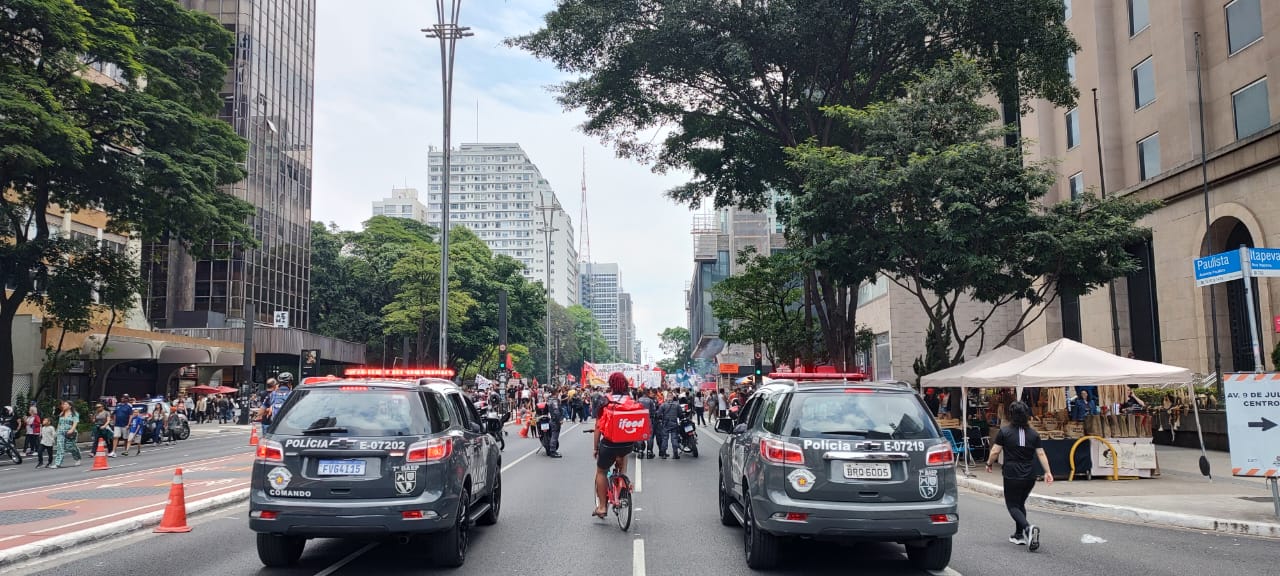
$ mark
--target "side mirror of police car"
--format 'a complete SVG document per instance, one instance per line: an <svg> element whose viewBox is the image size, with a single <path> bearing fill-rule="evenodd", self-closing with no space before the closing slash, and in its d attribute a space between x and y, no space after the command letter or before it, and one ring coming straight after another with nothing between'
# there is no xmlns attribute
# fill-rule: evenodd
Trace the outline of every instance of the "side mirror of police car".
<svg viewBox="0 0 1280 576"><path fill-rule="evenodd" d="M745 422L740 424L737 424L734 428L732 432L734 435L738 435L744 433L748 430L748 426Z"/></svg>

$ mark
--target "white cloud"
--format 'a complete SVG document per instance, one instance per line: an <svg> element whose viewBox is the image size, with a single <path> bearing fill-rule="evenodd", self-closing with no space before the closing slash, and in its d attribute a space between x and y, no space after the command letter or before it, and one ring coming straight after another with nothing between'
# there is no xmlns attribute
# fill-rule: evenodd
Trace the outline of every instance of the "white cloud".
<svg viewBox="0 0 1280 576"><path fill-rule="evenodd" d="M477 36L459 41L455 70L453 142L469 142L480 141L520 143L553 186L581 235L579 183L584 149L587 159L592 257L598 262L619 262L625 289L632 293L637 336L654 359L660 357L657 334L667 326L685 326L684 286L692 271L691 212L663 197L664 191L687 180L686 174L657 175L635 161L617 158L612 150L577 129L586 118L578 111L564 112L546 87L566 78L549 64L502 45L502 38L534 30L555 3L549 0L463 2L461 24L472 27ZM315 102L313 219L354 229L371 214L371 202L383 198L392 186L426 186L426 147L442 143L439 44L418 31L436 20L433 4L416 0L382 0L367 3L377 9L353 10L341 0L321 0L318 5Z"/></svg>

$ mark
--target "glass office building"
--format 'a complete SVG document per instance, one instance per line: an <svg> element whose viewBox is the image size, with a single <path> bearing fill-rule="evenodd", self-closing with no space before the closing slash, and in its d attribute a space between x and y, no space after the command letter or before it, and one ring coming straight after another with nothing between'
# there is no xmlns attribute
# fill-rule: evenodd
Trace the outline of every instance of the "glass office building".
<svg viewBox="0 0 1280 576"><path fill-rule="evenodd" d="M193 261L175 242L151 244L144 248L144 271L151 283L145 305L152 325L163 329L203 323L213 328L225 316L227 326L243 325L247 301L256 302L256 321L270 324L276 312L288 312L289 327L307 330L309 306L309 260L312 178L312 133L316 0L180 0L185 7L209 13L236 35L236 52L223 92L224 106L218 115L251 143L246 164L247 178L226 190L256 206L251 224L260 247L252 249L216 242L216 259Z"/></svg>

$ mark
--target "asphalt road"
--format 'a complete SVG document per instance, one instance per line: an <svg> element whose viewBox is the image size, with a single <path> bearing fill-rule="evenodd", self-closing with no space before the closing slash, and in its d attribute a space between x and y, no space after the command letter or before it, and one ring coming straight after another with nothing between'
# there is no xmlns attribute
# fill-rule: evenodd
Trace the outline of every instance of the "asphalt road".
<svg viewBox="0 0 1280 576"><path fill-rule="evenodd" d="M141 456L119 457L108 459L110 470L93 472L95 476L104 478L139 470L163 467L176 467L185 462L247 452L252 450L248 445L248 426L222 425L194 425L190 438L157 446L150 444L143 445ZM35 469L37 459L24 457L22 464L16 465L7 460L0 462L0 493L47 486L63 482L83 480L93 462L93 455L90 449L83 449L82 454L83 461L79 467L70 467L74 461L69 455L63 460L67 468L51 469Z"/></svg>
<svg viewBox="0 0 1280 576"><path fill-rule="evenodd" d="M562 438L563 459L553 460L540 455L527 456L537 443L511 434L504 457L505 500L498 526L476 528L466 566L455 570L432 569L420 546L353 541L315 540L308 543L299 567L286 570L263 570L258 560L243 505L191 518L191 533L158 535L144 533L82 549L8 572L17 575L38 574L42 576L150 572L181 573L193 576L243 576L261 574L288 576L336 576L417 574L443 572L461 575L518 575L597 576L601 574L729 576L749 573L742 559L740 529L723 527L718 524L715 496L715 455L718 444L704 431L702 459L648 460L630 469L637 486L637 515L630 533L622 533L613 521L590 519L592 465L586 425L566 430ZM1044 527L1042 550L1034 554L1005 540L1012 527L1000 501L965 493L961 506L961 529L949 575L1050 574L1057 576L1110 574L1171 576L1217 573L1239 576L1273 574L1280 542L1156 528L1032 510L1033 520ZM838 546L799 544L789 547L782 575L864 574L870 576L924 574L910 568L899 545Z"/></svg>

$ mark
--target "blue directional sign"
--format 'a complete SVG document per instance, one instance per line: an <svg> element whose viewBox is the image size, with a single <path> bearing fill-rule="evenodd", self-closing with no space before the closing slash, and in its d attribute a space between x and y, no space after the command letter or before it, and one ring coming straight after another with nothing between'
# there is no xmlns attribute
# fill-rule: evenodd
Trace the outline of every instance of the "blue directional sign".
<svg viewBox="0 0 1280 576"><path fill-rule="evenodd" d="M1230 251L1196 259L1194 263L1194 270L1197 287L1201 287L1242 278L1243 274L1239 250Z"/></svg>
<svg viewBox="0 0 1280 576"><path fill-rule="evenodd" d="M1250 252L1250 275L1254 277L1275 277L1280 276L1280 249L1270 248L1253 248L1249 250Z"/></svg>

